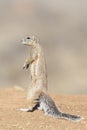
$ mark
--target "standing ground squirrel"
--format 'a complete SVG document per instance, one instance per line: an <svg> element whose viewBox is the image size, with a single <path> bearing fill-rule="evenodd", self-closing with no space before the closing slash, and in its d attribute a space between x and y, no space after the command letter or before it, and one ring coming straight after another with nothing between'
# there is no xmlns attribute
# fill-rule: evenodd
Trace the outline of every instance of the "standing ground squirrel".
<svg viewBox="0 0 87 130"><path fill-rule="evenodd" d="M46 64L44 56L43 50L40 44L39 43L38 39L34 36L30 36L26 38L25 37L22 41L22 44L27 45L31 47L30 56L26 60L23 66L24 69L28 69L29 66L30 69L32 82L31 87L30 86L27 93L28 105L29 103L29 108L31 111L36 104L37 104L37 100L42 91L45 91L46 93L47 87L47 77Z"/></svg>
<svg viewBox="0 0 87 130"><path fill-rule="evenodd" d="M46 65L43 52L41 47L39 43L38 44L38 40L37 38L33 36L30 36L26 38L22 41L23 44L31 46L32 50L31 48L30 58L25 61L23 68L24 68L28 69L26 68L30 67L31 74L32 84L31 88L28 90L27 97L29 103L29 107L27 108L22 108L19 110L23 111L30 112L36 109L40 109L44 111L46 115L47 115L57 118L62 118L67 119L73 121L79 121L84 118L78 116L69 114L61 112L57 106L56 106L54 101L52 99L47 93L46 95L47 85L47 76ZM44 90L45 88L45 92Z"/></svg>

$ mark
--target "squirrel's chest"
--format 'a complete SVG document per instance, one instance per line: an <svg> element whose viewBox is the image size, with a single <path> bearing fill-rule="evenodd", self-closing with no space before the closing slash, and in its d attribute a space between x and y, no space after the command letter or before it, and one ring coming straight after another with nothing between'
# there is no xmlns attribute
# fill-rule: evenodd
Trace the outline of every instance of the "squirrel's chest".
<svg viewBox="0 0 87 130"><path fill-rule="evenodd" d="M30 66L31 75L34 76L41 76L42 72L43 65L42 64L40 60L41 59L37 59L37 60L33 62Z"/></svg>

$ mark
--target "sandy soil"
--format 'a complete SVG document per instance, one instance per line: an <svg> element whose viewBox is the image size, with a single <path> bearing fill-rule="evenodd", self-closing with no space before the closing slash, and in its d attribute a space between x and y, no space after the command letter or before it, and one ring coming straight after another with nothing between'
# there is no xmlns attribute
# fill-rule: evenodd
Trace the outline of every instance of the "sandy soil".
<svg viewBox="0 0 87 130"><path fill-rule="evenodd" d="M71 96L73 95L60 95L50 94L53 99L54 99L56 103L60 108L62 111L83 116L85 119L81 121L76 123L62 119L56 119L51 117L45 116L43 112L39 110L37 110L33 112L23 112L19 111L19 108L27 107L27 103L24 91L15 90L14 88L3 88L5 89L0 89L0 130L87 130L87 97L86 95L82 96L78 95Z"/></svg>

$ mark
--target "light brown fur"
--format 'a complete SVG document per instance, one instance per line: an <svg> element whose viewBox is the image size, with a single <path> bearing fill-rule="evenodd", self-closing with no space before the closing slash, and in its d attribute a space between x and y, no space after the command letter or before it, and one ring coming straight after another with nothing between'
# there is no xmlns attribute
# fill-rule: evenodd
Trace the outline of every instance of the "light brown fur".
<svg viewBox="0 0 87 130"><path fill-rule="evenodd" d="M35 106L37 103L40 95L42 91L45 91L46 93L47 87L47 77L46 64L44 56L43 50L40 44L39 43L37 38L33 36L30 36L28 37L24 39L23 39L22 43L25 45L27 45L31 47L30 55L28 59L26 59L26 60L23 67L25 69L26 67L26 70L29 66L30 70L32 83L31 87L28 88L27 97L28 102L29 106L29 109L32 110Z"/></svg>

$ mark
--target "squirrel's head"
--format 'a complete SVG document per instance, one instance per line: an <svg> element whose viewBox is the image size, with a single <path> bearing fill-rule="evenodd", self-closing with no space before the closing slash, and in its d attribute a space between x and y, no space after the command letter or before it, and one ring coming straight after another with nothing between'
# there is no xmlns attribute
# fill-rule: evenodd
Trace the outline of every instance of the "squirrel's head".
<svg viewBox="0 0 87 130"><path fill-rule="evenodd" d="M34 46L37 42L38 44L38 40L37 37L33 36L29 36L27 37L22 40L22 44L30 46Z"/></svg>

